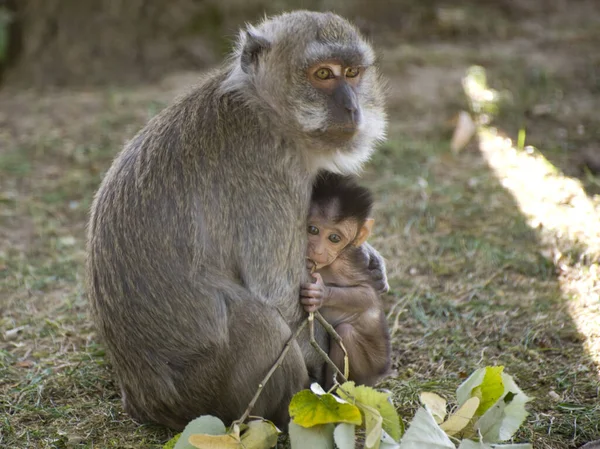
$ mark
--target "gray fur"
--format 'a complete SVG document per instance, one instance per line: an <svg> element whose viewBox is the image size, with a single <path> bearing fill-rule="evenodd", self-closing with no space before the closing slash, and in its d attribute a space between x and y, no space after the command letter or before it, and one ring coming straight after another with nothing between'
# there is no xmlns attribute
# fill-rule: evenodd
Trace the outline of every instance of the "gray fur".
<svg viewBox="0 0 600 449"><path fill-rule="evenodd" d="M371 152L374 142L384 137L385 119L376 70L373 66L359 98L364 117L374 117L358 135L343 141L327 138L327 121L323 102L313 96L298 70L305 50L317 43L372 59L372 51L349 23L332 14L295 12L270 19L255 28L262 49L244 60L248 70L241 70L246 32L242 36L237 52L228 64L209 75L196 89L151 120L123 149L104 178L92 206L88 234L87 286L94 320L110 354L127 412L139 421L153 421L177 429L203 413L220 417L227 424L240 416L296 326L306 317L298 299L300 283L305 281L306 220L312 181L320 168L355 171ZM309 379L322 380L322 362L305 337L296 343L263 392L253 412L285 426L290 396L309 384ZM320 108L322 137L307 130L303 117ZM325 347L327 341L321 333L319 339Z"/></svg>

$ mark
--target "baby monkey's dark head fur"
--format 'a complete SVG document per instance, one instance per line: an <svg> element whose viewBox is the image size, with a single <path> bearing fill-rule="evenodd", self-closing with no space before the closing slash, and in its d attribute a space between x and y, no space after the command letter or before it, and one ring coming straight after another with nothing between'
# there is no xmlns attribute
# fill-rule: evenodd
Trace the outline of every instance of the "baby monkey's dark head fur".
<svg viewBox="0 0 600 449"><path fill-rule="evenodd" d="M315 206L323 213L327 211L336 211L330 216L336 223L353 218L360 226L371 216L373 207L373 197L370 191L356 182L352 176L344 176L332 173L324 173L319 175L313 187L311 203Z"/></svg>

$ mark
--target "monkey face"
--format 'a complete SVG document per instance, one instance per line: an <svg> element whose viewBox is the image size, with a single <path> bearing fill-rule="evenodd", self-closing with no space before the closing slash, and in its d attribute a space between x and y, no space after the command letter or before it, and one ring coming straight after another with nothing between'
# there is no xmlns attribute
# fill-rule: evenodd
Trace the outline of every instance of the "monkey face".
<svg viewBox="0 0 600 449"><path fill-rule="evenodd" d="M308 238L306 257L314 262L316 269L320 269L332 263L346 247L354 241L359 231L359 226L355 219L346 219L336 222L332 215L335 211L334 205L330 205L326 210L316 206L311 208L307 226Z"/></svg>
<svg viewBox="0 0 600 449"><path fill-rule="evenodd" d="M315 225L314 222L308 225L307 229L308 233L308 245L306 257L314 262L315 267L317 270L331 264L348 245L352 240L354 236L351 232L356 230L357 226L346 223L342 223L341 225L332 227L324 223L320 226ZM347 235L348 231L350 231L350 235Z"/></svg>
<svg viewBox="0 0 600 449"><path fill-rule="evenodd" d="M353 25L336 14L296 11L267 19L256 27L250 26L242 35L237 48L240 66L231 72L224 83L225 90L246 90L273 112L271 119L277 121L277 126L305 139L310 169L316 172L320 169L346 174L357 172L373 151L374 143L385 138L386 120L381 82L373 50Z"/></svg>
<svg viewBox="0 0 600 449"><path fill-rule="evenodd" d="M359 97L360 80L362 73L368 67L360 66L346 66L337 60L316 63L308 68L307 77L312 86L323 95L326 101L327 115L327 131L332 134L336 134L340 139L352 137L358 130L363 119Z"/></svg>

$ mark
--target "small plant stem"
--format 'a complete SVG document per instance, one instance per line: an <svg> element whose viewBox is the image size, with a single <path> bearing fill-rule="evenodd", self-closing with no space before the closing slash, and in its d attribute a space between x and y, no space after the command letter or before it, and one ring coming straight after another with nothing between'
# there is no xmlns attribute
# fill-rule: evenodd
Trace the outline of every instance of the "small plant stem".
<svg viewBox="0 0 600 449"><path fill-rule="evenodd" d="M342 339L331 324L327 322L323 316L318 312L315 312L315 316L319 323L324 327L327 332L332 338L341 348L344 353L344 371L343 375L344 379L347 379L349 375L349 360L347 351L343 343Z"/></svg>
<svg viewBox="0 0 600 449"><path fill-rule="evenodd" d="M334 375L334 386L337 382L336 373L340 375L345 383L349 375L349 360L347 351L343 343L341 338L332 325L328 323L318 311L315 312L310 313L308 318L310 325L310 342L317 351L327 363L334 367L335 370ZM317 343L314 337L314 319L315 315L319 322L325 329L327 332L340 347L344 354L344 374L339 369ZM316 269L317 264L309 258L307 260L312 263L310 270L311 276Z"/></svg>
<svg viewBox="0 0 600 449"><path fill-rule="evenodd" d="M250 415L251 410L253 409L265 386L272 376L275 371L280 365L289 351L294 340L296 340L304 328L309 324L310 338L310 343L324 360L328 364L334 369L334 385L338 385L337 375L346 383L349 371L349 364L348 355L341 338L334 328L322 316L319 312L311 312L308 317L297 329L287 342L278 358L260 383L256 392L242 416L237 420L232 423L232 427L236 425L241 425ZM342 373L324 350L319 345L314 336L314 323L315 315L319 322L336 343L341 347L344 353L344 373ZM316 265L313 265L310 273L314 272Z"/></svg>
<svg viewBox="0 0 600 449"><path fill-rule="evenodd" d="M327 353L320 347L314 336L314 320L315 314L320 315L318 312L310 312L308 319L310 335L310 343L324 360L329 365L334 369L335 373L342 378L343 381L346 382L346 378L344 375L335 364L329 357ZM332 329L333 331L338 338L340 338L338 334ZM345 364L346 366L347 355L345 355Z"/></svg>
<svg viewBox="0 0 600 449"><path fill-rule="evenodd" d="M294 340L299 336L301 332L307 325L309 320L304 320L296 331L290 338L285 345L279 357L264 377L251 401L241 417L232 423L232 426L236 424L241 425L246 420L261 394L265 386L275 371L280 365L289 351Z"/></svg>

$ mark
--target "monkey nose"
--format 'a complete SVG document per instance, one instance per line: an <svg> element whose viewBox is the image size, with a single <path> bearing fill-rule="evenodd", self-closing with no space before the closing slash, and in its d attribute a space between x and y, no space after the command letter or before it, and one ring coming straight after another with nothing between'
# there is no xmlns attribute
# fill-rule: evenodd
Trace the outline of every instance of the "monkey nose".
<svg viewBox="0 0 600 449"><path fill-rule="evenodd" d="M358 125L360 120L360 110L356 108L348 111L350 111L350 113L351 121L354 126Z"/></svg>

